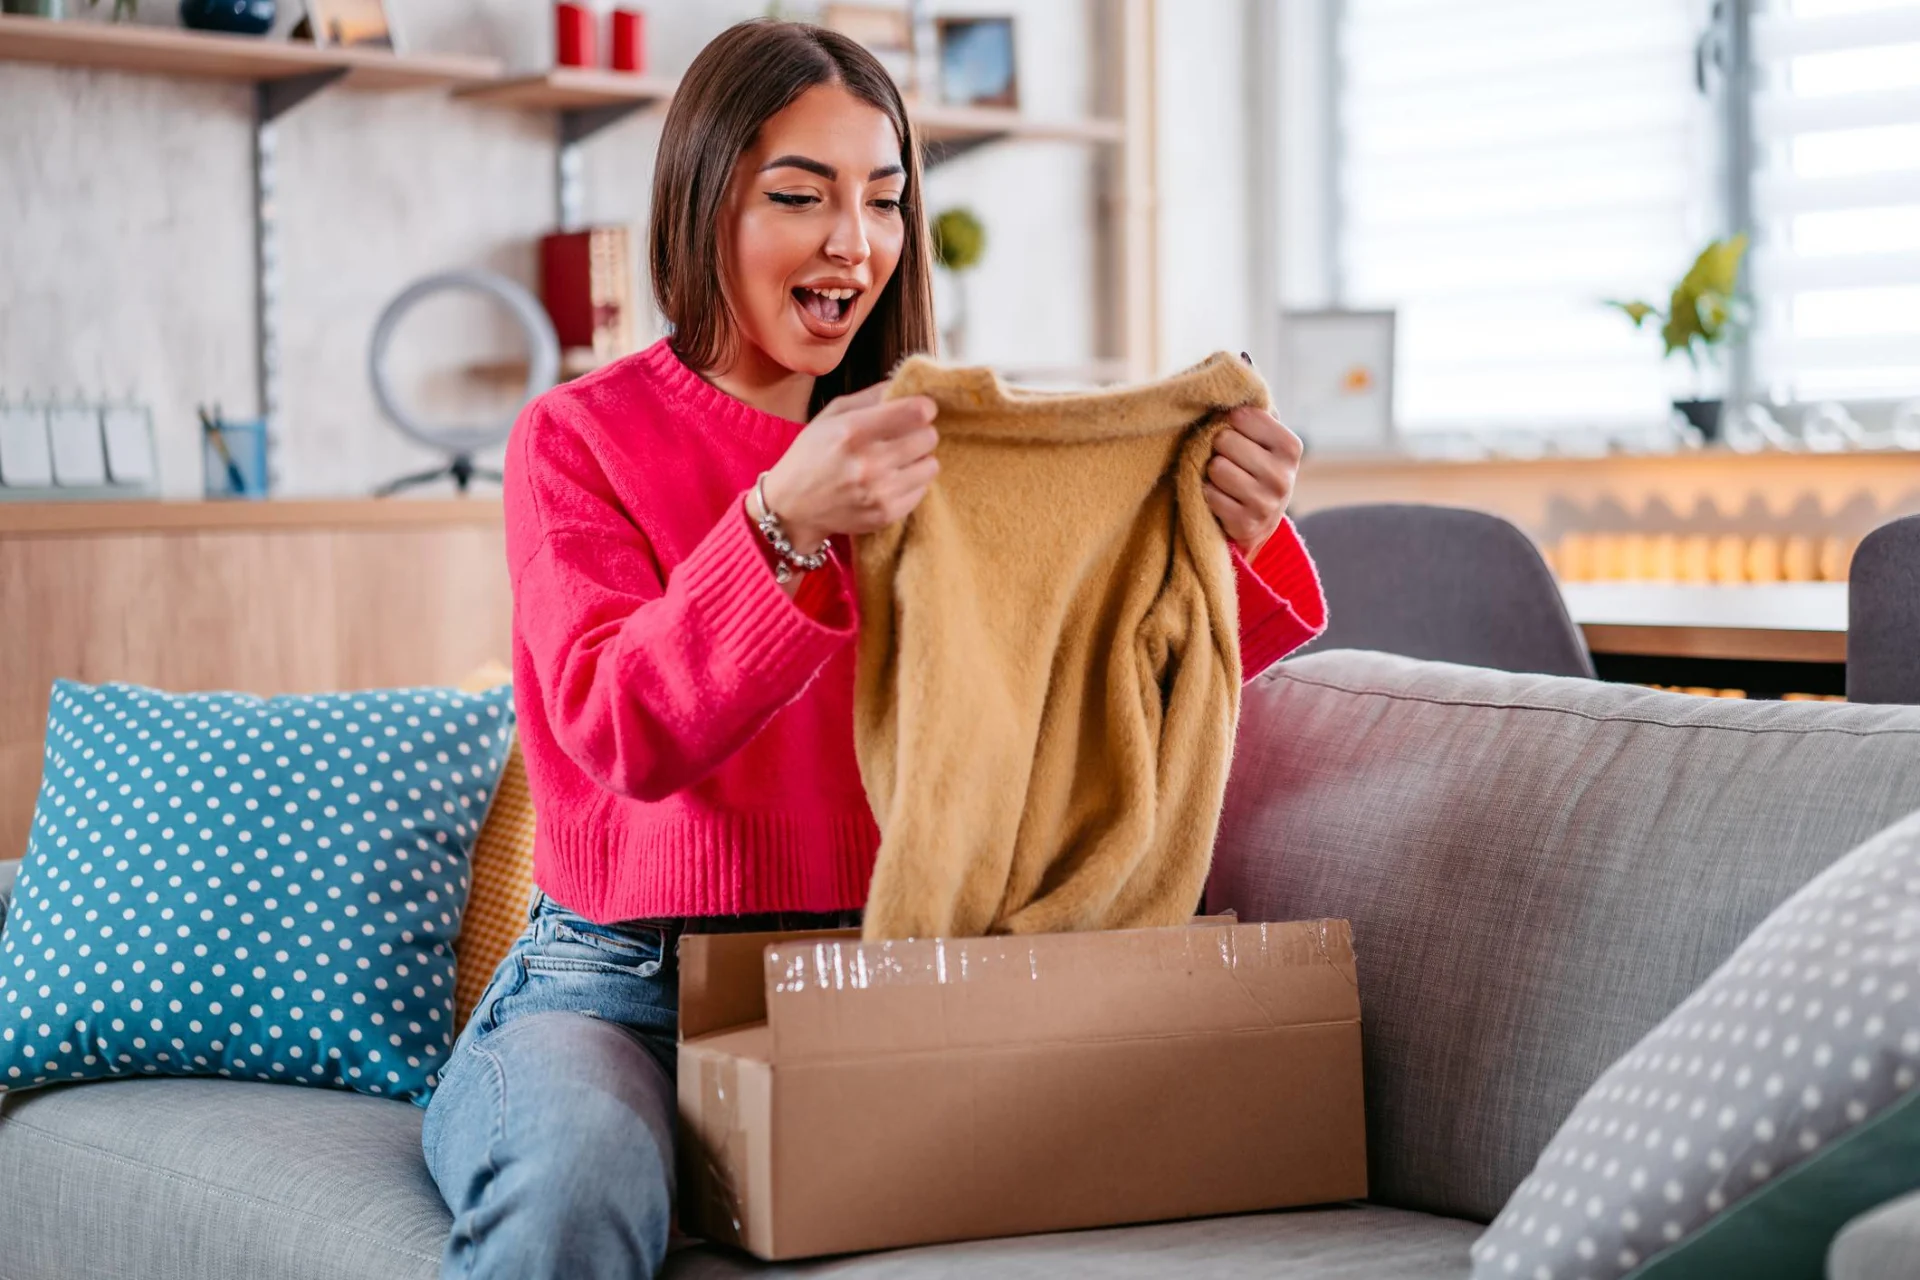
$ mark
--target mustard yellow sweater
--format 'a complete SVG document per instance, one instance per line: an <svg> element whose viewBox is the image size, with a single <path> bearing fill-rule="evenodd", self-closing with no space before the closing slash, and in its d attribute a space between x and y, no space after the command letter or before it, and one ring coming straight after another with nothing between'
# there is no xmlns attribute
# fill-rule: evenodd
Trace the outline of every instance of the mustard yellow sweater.
<svg viewBox="0 0 1920 1280"><path fill-rule="evenodd" d="M938 403L940 478L908 519L854 543L860 623L855 676L855 746L863 782L882 837L866 906L866 938L1044 932L1179 924L1195 910L1208 869L1237 721L1241 672L1234 566L1225 536L1201 497L1204 468L1227 407L1269 403L1265 385L1245 363L1223 352L1167 380L1108 393L1054 394L1008 390L986 369L947 369L921 357L902 364L887 395L928 394Z"/></svg>

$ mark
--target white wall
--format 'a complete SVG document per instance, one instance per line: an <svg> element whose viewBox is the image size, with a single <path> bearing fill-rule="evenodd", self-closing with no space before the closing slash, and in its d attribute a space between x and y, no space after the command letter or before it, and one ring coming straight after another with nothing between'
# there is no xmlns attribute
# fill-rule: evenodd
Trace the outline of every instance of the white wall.
<svg viewBox="0 0 1920 1280"><path fill-rule="evenodd" d="M234 417L254 413L250 88L163 78L0 63L0 392L135 395L155 408L165 494L195 497L202 486L196 404L218 402ZM361 493L386 477L436 461L381 421L366 383L365 345L381 306L414 277L446 267L480 264L533 284L535 243L553 222L553 116L468 104L434 91L371 95L335 89L307 101L279 124L279 200L283 244L281 492L302 495ZM1161 364L1174 368L1219 347L1239 349L1249 332L1242 0L1160 0ZM1083 361L1093 353L1092 155L1084 146L1036 143L985 148L938 169L928 178L930 210L965 202L987 223L990 251L971 281L970 359L1026 365ZM1023 106L1037 116L1077 117L1089 110L1088 5L1058 0L941 0L939 12L1015 13ZM529 70L551 58L546 0L390 0L410 49L494 54ZM643 223L659 121L643 115L601 133L586 145L587 215L594 221ZM646 6L651 69L674 75L727 23L765 11L755 0L659 0ZM409 368L449 370L511 350L497 326L436 311L404 343ZM173 5L146 0L142 22L171 22Z"/></svg>
<svg viewBox="0 0 1920 1280"><path fill-rule="evenodd" d="M1248 6L1277 0L1158 0L1156 21L1158 239L1160 260L1160 362L1164 371L1186 366L1217 350L1241 351L1257 346L1249 201L1253 199L1247 50Z"/></svg>

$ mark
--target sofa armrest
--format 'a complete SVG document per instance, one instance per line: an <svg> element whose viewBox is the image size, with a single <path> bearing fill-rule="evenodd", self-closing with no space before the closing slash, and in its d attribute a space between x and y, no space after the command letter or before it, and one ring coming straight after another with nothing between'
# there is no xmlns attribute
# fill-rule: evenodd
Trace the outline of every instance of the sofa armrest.
<svg viewBox="0 0 1920 1280"><path fill-rule="evenodd" d="M1829 1249L1827 1274L1830 1280L1900 1280L1920 1274L1920 1192L1890 1201L1852 1220L1838 1233Z"/></svg>

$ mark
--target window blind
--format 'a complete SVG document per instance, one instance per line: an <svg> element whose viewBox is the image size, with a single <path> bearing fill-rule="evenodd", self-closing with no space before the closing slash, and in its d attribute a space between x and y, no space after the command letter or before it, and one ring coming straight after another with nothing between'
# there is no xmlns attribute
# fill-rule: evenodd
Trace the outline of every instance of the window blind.
<svg viewBox="0 0 1920 1280"><path fill-rule="evenodd" d="M1636 330L1602 299L1641 297L1658 304L1717 226L1716 125L1713 107L1694 87L1694 44L1706 20L1705 0L1612 0L1606 5L1544 5L1535 0L1343 0L1336 13L1339 298L1344 305L1398 310L1397 418L1404 431L1637 426L1666 417L1677 373L1661 363L1655 334Z"/></svg>
<svg viewBox="0 0 1920 1280"><path fill-rule="evenodd" d="M1920 395L1920 0L1775 0L1756 15L1753 29L1756 257L1751 279L1759 301L1756 367L1764 391L1777 401L1874 400Z"/></svg>

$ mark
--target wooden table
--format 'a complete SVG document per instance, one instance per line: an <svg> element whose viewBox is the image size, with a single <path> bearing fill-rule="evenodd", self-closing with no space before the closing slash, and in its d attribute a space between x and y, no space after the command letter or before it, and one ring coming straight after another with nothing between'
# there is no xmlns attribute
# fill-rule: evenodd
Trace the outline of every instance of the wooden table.
<svg viewBox="0 0 1920 1280"><path fill-rule="evenodd" d="M1647 683L1744 689L1757 694L1844 692L1848 603L1845 583L1794 583L1723 586L1608 582L1563 584L1562 591L1572 617L1581 628L1603 678Z"/></svg>

